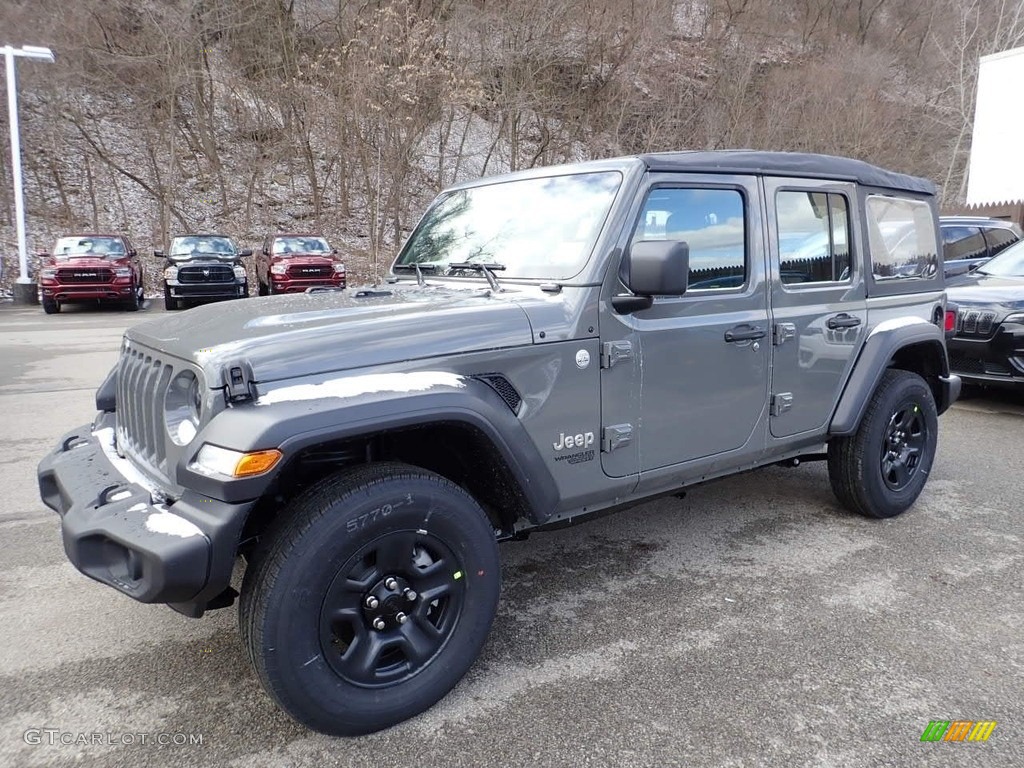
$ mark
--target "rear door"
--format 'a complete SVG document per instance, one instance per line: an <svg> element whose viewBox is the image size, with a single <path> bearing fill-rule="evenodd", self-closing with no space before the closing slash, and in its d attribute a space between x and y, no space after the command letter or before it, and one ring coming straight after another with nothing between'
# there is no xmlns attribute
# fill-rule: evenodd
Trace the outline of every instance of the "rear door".
<svg viewBox="0 0 1024 768"><path fill-rule="evenodd" d="M866 288L859 261L850 257L858 245L852 222L858 220L856 189L853 184L801 179L766 178L764 182L769 224L769 247L771 256L772 362L770 433L775 437L785 437L825 427L865 333L866 319Z"/></svg>

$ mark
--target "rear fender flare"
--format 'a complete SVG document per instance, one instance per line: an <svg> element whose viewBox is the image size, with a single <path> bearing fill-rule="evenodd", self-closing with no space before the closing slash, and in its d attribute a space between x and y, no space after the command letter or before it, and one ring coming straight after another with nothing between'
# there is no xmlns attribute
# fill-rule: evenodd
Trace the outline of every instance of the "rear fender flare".
<svg viewBox="0 0 1024 768"><path fill-rule="evenodd" d="M872 396L883 375L901 349L922 344L933 354L940 378L949 381L949 370L943 329L919 317L905 317L884 321L871 330L855 363L831 420L829 431L829 436L842 436L854 434ZM938 403L940 412L949 404ZM952 397L954 401L959 391L959 386Z"/></svg>

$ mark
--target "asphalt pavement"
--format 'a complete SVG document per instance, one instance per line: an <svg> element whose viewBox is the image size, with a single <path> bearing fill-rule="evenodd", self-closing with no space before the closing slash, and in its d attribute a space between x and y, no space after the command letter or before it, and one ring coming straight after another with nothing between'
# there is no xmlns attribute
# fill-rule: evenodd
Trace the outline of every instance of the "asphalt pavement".
<svg viewBox="0 0 1024 768"><path fill-rule="evenodd" d="M1024 395L984 395L962 401L940 420L939 452L931 479L917 505L898 519L871 522L843 511L832 496L823 463L762 470L713 483L580 526L503 545L503 596L491 638L473 670L447 698L422 716L380 734L341 740L305 731L277 709L260 687L239 643L234 607L193 621L161 606L141 605L81 575L64 559L57 516L39 502L35 466L64 432L93 419L95 389L115 361L122 330L164 312L150 302L140 314L71 307L57 316L0 303L0 751L0 766L451 766L1024 766L1024 608L1022 597ZM932 720L997 721L987 742L921 742L921 734Z"/></svg>

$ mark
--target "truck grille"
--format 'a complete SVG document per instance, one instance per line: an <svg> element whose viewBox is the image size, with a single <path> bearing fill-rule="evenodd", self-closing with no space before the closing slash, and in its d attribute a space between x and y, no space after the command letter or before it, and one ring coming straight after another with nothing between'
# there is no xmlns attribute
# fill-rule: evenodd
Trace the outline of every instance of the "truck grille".
<svg viewBox="0 0 1024 768"><path fill-rule="evenodd" d="M112 270L104 268L97 268L93 269L85 268L63 268L58 270L57 277L60 283L71 284L81 284L110 283L113 279L113 274Z"/></svg>
<svg viewBox="0 0 1024 768"><path fill-rule="evenodd" d="M961 312L958 318L957 336L988 337L992 332L994 327L995 313L986 311L968 310L970 311Z"/></svg>
<svg viewBox="0 0 1024 768"><path fill-rule="evenodd" d="M330 278L333 272L333 268L329 265L289 265L287 276L292 279L311 279Z"/></svg>
<svg viewBox="0 0 1024 768"><path fill-rule="evenodd" d="M234 272L232 266L222 265L211 265L207 266L187 266L178 268L178 279L180 283L229 283L234 281Z"/></svg>
<svg viewBox="0 0 1024 768"><path fill-rule="evenodd" d="M146 351L128 347L122 354L119 365L117 389L117 442L120 453L128 452L166 473L166 446L162 407L164 400L163 396L173 373L172 367Z"/></svg>

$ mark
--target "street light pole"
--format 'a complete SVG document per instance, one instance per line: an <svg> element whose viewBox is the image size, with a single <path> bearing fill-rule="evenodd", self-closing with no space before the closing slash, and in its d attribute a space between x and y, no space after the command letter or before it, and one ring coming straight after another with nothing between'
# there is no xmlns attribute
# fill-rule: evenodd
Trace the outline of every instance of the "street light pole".
<svg viewBox="0 0 1024 768"><path fill-rule="evenodd" d="M28 275L28 266L21 161L20 136L18 117L15 57L41 59L53 62L55 57L50 49L36 46L24 46L18 49L9 44L0 49L5 57L12 166L13 188L15 200L16 227L19 253L19 263L20 273L15 286L15 300L21 303L35 303L35 290Z"/></svg>

